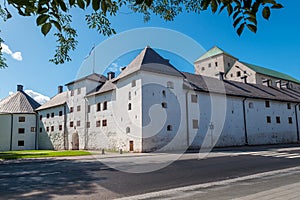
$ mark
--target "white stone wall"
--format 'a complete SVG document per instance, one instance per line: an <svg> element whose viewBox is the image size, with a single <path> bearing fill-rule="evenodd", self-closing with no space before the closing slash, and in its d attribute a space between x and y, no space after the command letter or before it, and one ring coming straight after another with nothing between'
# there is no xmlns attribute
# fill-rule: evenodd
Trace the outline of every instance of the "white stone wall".
<svg viewBox="0 0 300 200"><path fill-rule="evenodd" d="M236 61L233 65L233 66L228 72L226 75L226 79L234 81L243 82L244 82L244 80L240 78L246 75L247 77L248 75L247 79L247 83L251 83L255 84L257 82L256 77L256 72L252 70L243 64L238 61ZM240 76L237 75L238 71L240 74ZM246 71L246 74L244 74L244 71Z"/></svg>
<svg viewBox="0 0 300 200"><path fill-rule="evenodd" d="M0 114L0 151L6 151L10 150L11 134L11 122L12 118L10 114Z"/></svg>
<svg viewBox="0 0 300 200"><path fill-rule="evenodd" d="M297 134L295 113L294 104L291 104L291 109L287 108L287 102L270 101L270 107L266 108L264 100L249 99L246 101L247 125L248 142L250 145L263 144L276 144L296 142L297 140ZM271 123L267 123L267 116L271 116ZM292 124L289 124L288 117L292 117ZM280 123L276 123L276 117L280 117ZM249 103L252 103L253 108L249 108Z"/></svg>
<svg viewBox="0 0 300 200"><path fill-rule="evenodd" d="M58 106L51 108L47 109L38 111L38 127L37 131L38 137L38 148L41 149L51 149L60 150L64 149L65 141L64 142L65 121L64 106ZM58 116L60 111L62 112L62 116ZM50 117L52 113L54 113L54 117ZM62 126L62 130L59 130L59 126ZM54 127L54 131L51 130L51 127ZM49 118L47 118L47 114L49 114ZM40 121L40 116L42 116L42 118ZM49 131L47 131L47 126L49 129Z"/></svg>

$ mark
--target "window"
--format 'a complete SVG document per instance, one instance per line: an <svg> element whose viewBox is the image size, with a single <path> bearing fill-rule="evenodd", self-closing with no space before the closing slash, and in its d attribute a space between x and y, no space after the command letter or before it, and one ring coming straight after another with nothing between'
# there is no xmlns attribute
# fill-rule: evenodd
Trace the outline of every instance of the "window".
<svg viewBox="0 0 300 200"><path fill-rule="evenodd" d="M249 103L249 108L254 108L254 106L252 102Z"/></svg>
<svg viewBox="0 0 300 200"><path fill-rule="evenodd" d="M172 131L172 125L167 125L167 131Z"/></svg>
<svg viewBox="0 0 300 200"><path fill-rule="evenodd" d="M70 127L73 127L74 126L74 122L72 121L70 121Z"/></svg>
<svg viewBox="0 0 300 200"><path fill-rule="evenodd" d="M199 121L194 119L192 122L193 122L193 129L198 129L199 127L198 122Z"/></svg>
<svg viewBox="0 0 300 200"><path fill-rule="evenodd" d="M168 81L167 84L167 88L174 89L174 83L170 81Z"/></svg>
<svg viewBox="0 0 300 200"><path fill-rule="evenodd" d="M270 106L270 101L265 101L265 107L269 108Z"/></svg>
<svg viewBox="0 0 300 200"><path fill-rule="evenodd" d="M79 88L78 87L77 92L78 95L81 94L81 88Z"/></svg>
<svg viewBox="0 0 300 200"><path fill-rule="evenodd" d="M59 131L63 130L62 129L62 125L59 125Z"/></svg>
<svg viewBox="0 0 300 200"><path fill-rule="evenodd" d="M129 92L128 95L128 100L131 100L131 92Z"/></svg>
<svg viewBox="0 0 300 200"><path fill-rule="evenodd" d="M293 121L292 117L288 117L288 123L291 124L293 123Z"/></svg>
<svg viewBox="0 0 300 200"><path fill-rule="evenodd" d="M239 70L236 74L237 77L240 77L241 76L241 72Z"/></svg>
<svg viewBox="0 0 300 200"><path fill-rule="evenodd" d="M23 128L19 128L18 131L19 134L24 134L25 133L25 129Z"/></svg>
<svg viewBox="0 0 300 200"><path fill-rule="evenodd" d="M74 112L73 111L73 107L70 107L70 113Z"/></svg>
<svg viewBox="0 0 300 200"><path fill-rule="evenodd" d="M24 146L24 140L19 140L18 142L18 146Z"/></svg>
<svg viewBox="0 0 300 200"><path fill-rule="evenodd" d="M291 109L291 103L287 103L287 109Z"/></svg>
<svg viewBox="0 0 300 200"><path fill-rule="evenodd" d="M97 103L97 111L101 111L101 103Z"/></svg>
<svg viewBox="0 0 300 200"><path fill-rule="evenodd" d="M35 132L36 130L36 128L35 127L31 127L31 132Z"/></svg>
<svg viewBox="0 0 300 200"><path fill-rule="evenodd" d="M74 92L75 91L71 90L71 96L74 96Z"/></svg>
<svg viewBox="0 0 300 200"><path fill-rule="evenodd" d="M107 120L102 120L102 125L103 127L107 126Z"/></svg>
<svg viewBox="0 0 300 200"><path fill-rule="evenodd" d="M191 96L191 102L193 103L197 103L198 97L197 99L197 95L193 94Z"/></svg>
<svg viewBox="0 0 300 200"><path fill-rule="evenodd" d="M96 121L96 127L100 127L101 123L100 120L98 121Z"/></svg>
<svg viewBox="0 0 300 200"><path fill-rule="evenodd" d="M54 126L51 126L51 132L55 131L54 130Z"/></svg>
<svg viewBox="0 0 300 200"><path fill-rule="evenodd" d="M43 130L42 127L41 129L40 127L40 134Z"/></svg>
<svg viewBox="0 0 300 200"><path fill-rule="evenodd" d="M128 106L128 110L131 110L132 108L131 103L129 103Z"/></svg>
<svg viewBox="0 0 300 200"><path fill-rule="evenodd" d="M229 63L227 63L228 67L230 67L232 65Z"/></svg>
<svg viewBox="0 0 300 200"><path fill-rule="evenodd" d="M46 127L46 131L49 132L49 127Z"/></svg>
<svg viewBox="0 0 300 200"><path fill-rule="evenodd" d="M215 66L218 67L218 62L215 62Z"/></svg>
<svg viewBox="0 0 300 200"><path fill-rule="evenodd" d="M126 129L126 133L130 133L130 127L127 127Z"/></svg>
<svg viewBox="0 0 300 200"><path fill-rule="evenodd" d="M77 124L77 127L80 127L80 120L78 120L76 124Z"/></svg>
<svg viewBox="0 0 300 200"><path fill-rule="evenodd" d="M271 117L269 116L267 116L267 123L271 123Z"/></svg>
<svg viewBox="0 0 300 200"><path fill-rule="evenodd" d="M19 122L25 122L25 117L21 116L19 118Z"/></svg>
<svg viewBox="0 0 300 200"><path fill-rule="evenodd" d="M164 89L162 92L162 96L165 97L166 97L166 91Z"/></svg>
<svg viewBox="0 0 300 200"><path fill-rule="evenodd" d="M201 71L205 71L205 67L203 67L202 66Z"/></svg>
<svg viewBox="0 0 300 200"><path fill-rule="evenodd" d="M43 117L43 116L41 114L39 117L41 121Z"/></svg>
<svg viewBox="0 0 300 200"><path fill-rule="evenodd" d="M49 112L46 116L48 119L50 116Z"/></svg>
<svg viewBox="0 0 300 200"><path fill-rule="evenodd" d="M137 86L136 85L136 80L132 80L131 85L133 87Z"/></svg>
<svg viewBox="0 0 300 200"><path fill-rule="evenodd" d="M62 116L63 112L61 111L59 111L59 116Z"/></svg>
<svg viewBox="0 0 300 200"><path fill-rule="evenodd" d="M233 73L232 74L231 72L230 77L233 77Z"/></svg>
<svg viewBox="0 0 300 200"><path fill-rule="evenodd" d="M277 116L276 119L276 123L280 124L280 120L281 121L279 116Z"/></svg>
<svg viewBox="0 0 300 200"><path fill-rule="evenodd" d="M90 113L90 105L88 105L87 108L87 112Z"/></svg>
<svg viewBox="0 0 300 200"><path fill-rule="evenodd" d="M86 127L89 128L90 128L90 122L86 122Z"/></svg>
<svg viewBox="0 0 300 200"><path fill-rule="evenodd" d="M103 110L107 110L107 101L104 101L103 104Z"/></svg>
<svg viewBox="0 0 300 200"><path fill-rule="evenodd" d="M211 63L209 63L208 65L209 69L211 67ZM205 69L205 68L204 67L204 69Z"/></svg>
<svg viewBox="0 0 300 200"><path fill-rule="evenodd" d="M54 112L51 113L51 118L55 117L54 116Z"/></svg>
<svg viewBox="0 0 300 200"><path fill-rule="evenodd" d="M167 103L166 102L162 102L162 104L161 102L162 108L167 108Z"/></svg>
<svg viewBox="0 0 300 200"><path fill-rule="evenodd" d="M77 107L77 111L80 111L81 109L80 105L78 106Z"/></svg>

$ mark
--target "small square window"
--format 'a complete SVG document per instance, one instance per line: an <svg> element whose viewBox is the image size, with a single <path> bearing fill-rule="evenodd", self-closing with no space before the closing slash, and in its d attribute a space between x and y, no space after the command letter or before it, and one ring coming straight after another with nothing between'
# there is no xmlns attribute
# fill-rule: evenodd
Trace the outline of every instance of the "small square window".
<svg viewBox="0 0 300 200"><path fill-rule="evenodd" d="M218 67L218 62L215 62L215 66Z"/></svg>
<svg viewBox="0 0 300 200"><path fill-rule="evenodd" d="M19 118L19 122L25 122L25 117L21 116Z"/></svg>
<svg viewBox="0 0 300 200"><path fill-rule="evenodd" d="M49 132L49 127L46 127L46 131Z"/></svg>
<svg viewBox="0 0 300 200"><path fill-rule="evenodd" d="M100 127L101 123L100 120L98 121L96 121L96 127Z"/></svg>
<svg viewBox="0 0 300 200"><path fill-rule="evenodd" d="M191 102L193 103L197 103L198 97L197 95L193 94L191 96Z"/></svg>
<svg viewBox="0 0 300 200"><path fill-rule="evenodd" d="M265 107L268 108L270 107L270 101L265 101Z"/></svg>
<svg viewBox="0 0 300 200"><path fill-rule="evenodd" d="M249 104L249 108L254 108L254 106L253 102L250 102Z"/></svg>
<svg viewBox="0 0 300 200"><path fill-rule="evenodd" d="M267 123L271 123L271 117L269 116L267 116Z"/></svg>
<svg viewBox="0 0 300 200"><path fill-rule="evenodd" d="M54 112L51 113L51 118L55 117L54 116Z"/></svg>
<svg viewBox="0 0 300 200"><path fill-rule="evenodd" d="M72 113L74 109L73 107L70 107L70 113Z"/></svg>
<svg viewBox="0 0 300 200"><path fill-rule="evenodd" d="M40 134L43 130L40 126Z"/></svg>
<svg viewBox="0 0 300 200"><path fill-rule="evenodd" d="M35 127L31 127L31 132L35 132L36 130L36 128Z"/></svg>
<svg viewBox="0 0 300 200"><path fill-rule="evenodd" d="M101 111L101 103L97 103L97 111Z"/></svg>
<svg viewBox="0 0 300 200"><path fill-rule="evenodd" d="M70 127L73 127L74 126L74 122L72 121L70 121Z"/></svg>
<svg viewBox="0 0 300 200"><path fill-rule="evenodd" d="M205 71L205 67L203 67L202 66L201 71Z"/></svg>
<svg viewBox="0 0 300 200"><path fill-rule="evenodd" d="M167 103L166 102L162 102L161 106L162 104L162 108L167 108Z"/></svg>
<svg viewBox="0 0 300 200"><path fill-rule="evenodd" d="M209 62L208 67L211 68L211 63L210 64ZM206 69L204 68L203 66L204 70Z"/></svg>
<svg viewBox="0 0 300 200"><path fill-rule="evenodd" d="M164 89L162 92L162 96L165 97L166 97L166 91Z"/></svg>
<svg viewBox="0 0 300 200"><path fill-rule="evenodd" d="M167 127L167 131L172 131L172 125L168 125Z"/></svg>
<svg viewBox="0 0 300 200"><path fill-rule="evenodd" d="M107 120L102 120L102 125L103 127L107 126Z"/></svg>
<svg viewBox="0 0 300 200"><path fill-rule="evenodd" d="M59 116L62 116L63 114L63 112L61 111L59 111Z"/></svg>
<svg viewBox="0 0 300 200"><path fill-rule="evenodd" d="M232 74L231 72L230 77L233 77L233 73Z"/></svg>
<svg viewBox="0 0 300 200"><path fill-rule="evenodd" d="M80 111L81 109L80 105L78 106L77 107L77 111Z"/></svg>
<svg viewBox="0 0 300 200"><path fill-rule="evenodd" d="M54 130L54 126L51 126L51 132L55 131Z"/></svg>
<svg viewBox="0 0 300 200"><path fill-rule="evenodd" d="M199 127L198 122L199 121L194 119L192 122L193 122L193 129L198 129Z"/></svg>
<svg viewBox="0 0 300 200"><path fill-rule="evenodd" d="M240 77L241 76L241 72L239 70L236 74L237 77Z"/></svg>
<svg viewBox="0 0 300 200"><path fill-rule="evenodd" d="M103 104L103 110L107 110L107 101L104 101Z"/></svg>
<svg viewBox="0 0 300 200"><path fill-rule="evenodd" d="M288 122L289 124L293 124L293 120L292 117L288 117Z"/></svg>
<svg viewBox="0 0 300 200"><path fill-rule="evenodd" d="M86 122L86 127L89 128L90 128L90 122Z"/></svg>
<svg viewBox="0 0 300 200"><path fill-rule="evenodd" d="M131 110L132 108L131 103L129 103L128 106L128 110Z"/></svg>
<svg viewBox="0 0 300 200"><path fill-rule="evenodd" d="M62 125L59 125L59 131L63 130L62 129Z"/></svg>
<svg viewBox="0 0 300 200"><path fill-rule="evenodd" d="M91 106L89 104L87 107L87 112L90 113L90 110Z"/></svg>
<svg viewBox="0 0 300 200"><path fill-rule="evenodd" d="M18 142L18 146L24 146L24 140L19 140Z"/></svg>
<svg viewBox="0 0 300 200"><path fill-rule="evenodd" d="M41 121L43 117L43 116L41 114L39 117Z"/></svg>
<svg viewBox="0 0 300 200"><path fill-rule="evenodd" d="M25 129L23 128L19 128L18 131L19 134L24 134L25 133Z"/></svg>
<svg viewBox="0 0 300 200"><path fill-rule="evenodd" d="M131 85L133 87L137 86L136 85L136 80L132 80Z"/></svg>
<svg viewBox="0 0 300 200"><path fill-rule="evenodd" d="M76 125L77 123L77 127L80 127L80 121L77 121Z"/></svg>
<svg viewBox="0 0 300 200"><path fill-rule="evenodd" d="M281 122L280 117L278 115L276 118L276 123L280 124Z"/></svg>
<svg viewBox="0 0 300 200"><path fill-rule="evenodd" d="M287 109L291 109L291 103L287 103Z"/></svg>
<svg viewBox="0 0 300 200"><path fill-rule="evenodd" d="M78 87L77 92L78 95L81 94L81 88L79 88Z"/></svg>
<svg viewBox="0 0 300 200"><path fill-rule="evenodd" d="M74 96L74 90L71 90L71 96Z"/></svg>
<svg viewBox="0 0 300 200"><path fill-rule="evenodd" d="M46 116L48 119L50 116L49 112Z"/></svg>

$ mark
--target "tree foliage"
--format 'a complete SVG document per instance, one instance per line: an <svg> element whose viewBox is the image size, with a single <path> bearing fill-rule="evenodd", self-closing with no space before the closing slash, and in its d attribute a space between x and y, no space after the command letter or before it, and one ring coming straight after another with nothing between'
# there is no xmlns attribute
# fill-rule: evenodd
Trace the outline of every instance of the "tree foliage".
<svg viewBox="0 0 300 200"><path fill-rule="evenodd" d="M12 17L11 10L15 9L22 16L32 16L36 18L36 25L41 28L41 33L46 36L54 28L54 34L57 38L57 45L54 56L50 61L56 64L61 64L67 61L72 61L69 55L70 51L75 50L77 43L76 39L77 35L76 30L71 26L72 16L69 14L71 9L80 9L84 10L88 8L92 8L93 12L86 15L85 21L90 29L96 29L101 35L109 36L116 33L111 24L108 17L117 15L121 7L125 6L135 13L142 13L146 22L150 19L151 14L157 15L167 21L172 21L176 16L185 11L190 12L200 13L211 8L212 13L216 13L227 12L229 16L233 18L233 26L239 36L243 33L244 29L247 28L256 34L258 24L257 19L257 15L261 14L264 19L269 20L272 9L280 9L284 7L275 0L154 0L65 0L4 0L3 5L0 5L0 17L5 21ZM6 67L5 60L0 52L0 67Z"/></svg>

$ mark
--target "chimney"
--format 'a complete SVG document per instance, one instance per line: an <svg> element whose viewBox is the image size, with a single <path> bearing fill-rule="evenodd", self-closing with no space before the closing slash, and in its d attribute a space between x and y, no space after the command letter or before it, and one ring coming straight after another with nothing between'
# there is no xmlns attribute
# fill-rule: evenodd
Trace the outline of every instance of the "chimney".
<svg viewBox="0 0 300 200"><path fill-rule="evenodd" d="M62 93L63 91L63 86L58 86L58 94Z"/></svg>
<svg viewBox="0 0 300 200"><path fill-rule="evenodd" d="M125 67L122 67L121 70L122 71L126 69L126 65Z"/></svg>
<svg viewBox="0 0 300 200"><path fill-rule="evenodd" d="M241 77L241 79L243 79L245 84L247 84L247 80L248 76L244 75L246 76Z"/></svg>
<svg viewBox="0 0 300 200"><path fill-rule="evenodd" d="M270 84L271 80L270 79L266 79L262 81L263 85L268 86L266 87L270 87Z"/></svg>
<svg viewBox="0 0 300 200"><path fill-rule="evenodd" d="M219 80L224 81L224 74L226 73L222 72L218 72L220 73L216 74L216 76L219 76Z"/></svg>
<svg viewBox="0 0 300 200"><path fill-rule="evenodd" d="M17 85L17 91L23 91L23 85Z"/></svg>
<svg viewBox="0 0 300 200"><path fill-rule="evenodd" d="M107 74L108 80L110 80L114 78L115 78L115 72L108 72Z"/></svg>

